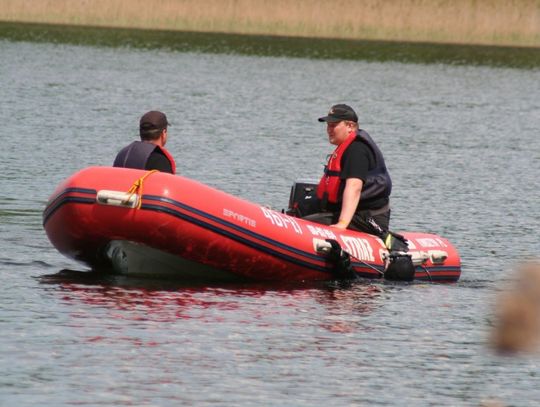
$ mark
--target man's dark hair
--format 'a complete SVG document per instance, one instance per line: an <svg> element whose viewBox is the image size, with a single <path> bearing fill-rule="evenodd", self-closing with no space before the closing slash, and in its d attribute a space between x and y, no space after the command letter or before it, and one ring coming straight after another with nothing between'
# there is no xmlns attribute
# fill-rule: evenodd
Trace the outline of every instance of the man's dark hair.
<svg viewBox="0 0 540 407"><path fill-rule="evenodd" d="M140 133L141 140L155 140L159 138L165 129L151 129L149 130L141 130Z"/></svg>

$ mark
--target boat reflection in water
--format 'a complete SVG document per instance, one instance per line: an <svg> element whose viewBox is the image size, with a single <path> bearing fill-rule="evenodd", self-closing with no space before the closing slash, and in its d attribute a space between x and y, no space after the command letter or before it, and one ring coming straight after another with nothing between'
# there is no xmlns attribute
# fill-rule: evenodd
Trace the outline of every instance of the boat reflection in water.
<svg viewBox="0 0 540 407"><path fill-rule="evenodd" d="M171 280L136 279L132 277L116 276L87 271L62 270L57 273L39 277L41 283L52 287L51 293L72 306L74 321L81 319L92 320L97 316L108 324L115 319L157 323L174 323L180 320L195 320L210 323L232 323L267 326L272 320L277 326L292 324L310 326L314 324L328 331L348 333L362 328L357 317L365 316L378 307L385 291L384 285L364 283L319 282L306 284L300 283L277 283L267 284L259 283L212 286L185 285ZM323 317L319 319L320 313L320 306L324 307ZM92 307L78 307L84 304ZM93 337L89 340L99 340Z"/></svg>

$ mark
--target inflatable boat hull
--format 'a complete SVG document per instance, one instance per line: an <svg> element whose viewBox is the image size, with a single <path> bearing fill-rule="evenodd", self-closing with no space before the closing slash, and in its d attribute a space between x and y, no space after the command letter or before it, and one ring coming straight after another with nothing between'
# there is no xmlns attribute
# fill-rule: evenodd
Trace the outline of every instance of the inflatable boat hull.
<svg viewBox="0 0 540 407"><path fill-rule="evenodd" d="M47 204L43 214L43 225L50 240L59 252L94 269L111 270L118 273L156 276L167 275L183 279L213 281L260 280L287 281L304 281L335 279L335 267L319 249L326 239L336 240L351 257L353 271L358 277L383 278L388 252L380 239L368 234L350 231L342 231L296 218L238 198L189 179L164 173L150 173L139 170L105 167L90 167L75 174L59 185ZM458 281L461 272L459 255L453 246L445 239L436 235L423 233L403 233L409 242L409 252L415 260L415 279L435 281Z"/></svg>

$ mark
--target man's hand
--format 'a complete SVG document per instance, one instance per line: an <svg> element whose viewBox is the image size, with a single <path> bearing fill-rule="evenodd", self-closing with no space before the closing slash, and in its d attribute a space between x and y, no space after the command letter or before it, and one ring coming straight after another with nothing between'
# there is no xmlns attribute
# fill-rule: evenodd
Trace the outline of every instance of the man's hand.
<svg viewBox="0 0 540 407"><path fill-rule="evenodd" d="M347 227L349 223L350 222L342 221L341 220L337 223L329 226L337 229L345 230Z"/></svg>

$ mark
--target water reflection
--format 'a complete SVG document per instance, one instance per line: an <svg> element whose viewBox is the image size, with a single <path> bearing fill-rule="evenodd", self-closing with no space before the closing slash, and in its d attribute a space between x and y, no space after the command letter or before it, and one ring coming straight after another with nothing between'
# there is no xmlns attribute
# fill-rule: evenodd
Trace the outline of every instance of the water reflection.
<svg viewBox="0 0 540 407"><path fill-rule="evenodd" d="M150 49L164 49L185 52L224 53L265 56L278 56L323 59L338 59L376 61L380 62L391 61L414 63L441 63L461 65L482 65L527 68L540 68L540 48L529 48L395 42L381 41L366 41L335 39L322 39L213 33L203 33L157 30L139 30L120 28L101 28L0 22L0 38L17 41L46 42L117 47L123 46Z"/></svg>
<svg viewBox="0 0 540 407"><path fill-rule="evenodd" d="M61 301L73 307L78 317L84 317L78 306L82 304L107 310L108 316L116 319L136 321L169 322L180 320L197 320L214 323L225 322L238 319L240 323L260 323L264 321L279 320L281 315L295 315L301 318L301 324L310 325L315 323L327 331L349 333L361 328L359 317L369 314L380 305L385 291L384 285L369 282L281 283L258 283L211 286L188 284L172 280L139 279L93 272L62 270L58 273L37 277L41 284L50 286L55 296L59 294ZM320 306L324 309L322 318L316 321L309 318L310 315L320 315ZM93 314L92 308L85 307L86 312Z"/></svg>

